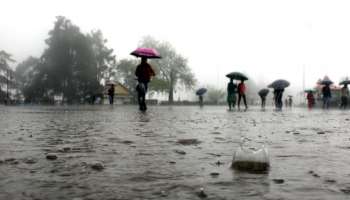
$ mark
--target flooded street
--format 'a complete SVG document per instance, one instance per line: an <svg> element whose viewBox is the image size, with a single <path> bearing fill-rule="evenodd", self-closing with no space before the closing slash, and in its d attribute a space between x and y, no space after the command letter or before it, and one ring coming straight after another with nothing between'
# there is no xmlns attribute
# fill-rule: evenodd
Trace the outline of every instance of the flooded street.
<svg viewBox="0 0 350 200"><path fill-rule="evenodd" d="M333 110L329 111L315 110L310 112L305 109L286 109L282 112L274 112L269 107L264 113L257 108L251 108L246 112L228 112L226 107L205 106L202 110L198 107L171 107L161 106L149 107L147 113L139 112L136 106L59 106L7 107L1 106L0 111L0 199L66 199L83 200L94 199L98 200L109 199L217 199L346 199L350 199L350 111ZM256 142L267 145L269 151L271 166L268 174L254 174L236 171L230 168L233 155L243 136ZM199 192L202 187L207 197L200 197Z"/></svg>

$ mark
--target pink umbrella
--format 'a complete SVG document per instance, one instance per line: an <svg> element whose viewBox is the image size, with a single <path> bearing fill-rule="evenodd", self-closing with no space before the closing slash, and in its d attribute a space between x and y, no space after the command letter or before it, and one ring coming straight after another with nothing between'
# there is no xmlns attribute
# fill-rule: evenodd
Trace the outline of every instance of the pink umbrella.
<svg viewBox="0 0 350 200"><path fill-rule="evenodd" d="M131 51L131 55L133 55L137 57L154 58L161 58L160 54L154 49L152 48L138 48L132 52Z"/></svg>

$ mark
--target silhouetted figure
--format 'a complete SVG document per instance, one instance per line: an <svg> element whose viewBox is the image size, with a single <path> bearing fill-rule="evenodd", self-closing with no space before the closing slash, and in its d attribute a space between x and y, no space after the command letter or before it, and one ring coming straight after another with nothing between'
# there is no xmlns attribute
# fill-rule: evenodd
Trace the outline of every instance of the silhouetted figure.
<svg viewBox="0 0 350 200"><path fill-rule="evenodd" d="M141 58L141 62L137 67L135 73L138 79L138 84L136 88L136 90L138 93L138 97L139 109L142 111L148 110L147 109L145 98L148 88L148 83L149 83L152 76L155 76L155 74L152 68L147 62L147 58L143 57Z"/></svg>
<svg viewBox="0 0 350 200"><path fill-rule="evenodd" d="M265 109L266 103L266 95L260 94L259 94L261 101L261 108L264 109Z"/></svg>
<svg viewBox="0 0 350 200"><path fill-rule="evenodd" d="M293 104L293 101L292 96L289 96L288 99L288 106L291 108Z"/></svg>
<svg viewBox="0 0 350 200"><path fill-rule="evenodd" d="M323 102L323 109L328 109L329 107L330 102L331 98L331 91L330 86L331 85L327 84L322 88Z"/></svg>
<svg viewBox="0 0 350 200"><path fill-rule="evenodd" d="M284 101L284 104L287 109L288 105L289 107L287 97Z"/></svg>
<svg viewBox="0 0 350 200"><path fill-rule="evenodd" d="M109 103L112 105L114 104L114 97L115 91L114 84L111 84L109 89L108 90Z"/></svg>
<svg viewBox="0 0 350 200"><path fill-rule="evenodd" d="M245 108L247 111L248 107L247 105L245 93L246 89L244 82L244 80L240 80L242 81L238 84L238 109L240 109L240 104L242 97L244 102Z"/></svg>
<svg viewBox="0 0 350 200"><path fill-rule="evenodd" d="M231 109L235 107L236 100L236 96L237 86L234 82L233 84L233 80L231 77L229 84L228 82L227 91L227 103L228 101L229 110L233 110Z"/></svg>
<svg viewBox="0 0 350 200"><path fill-rule="evenodd" d="M348 102L349 92L349 88L348 90L347 84L344 84L343 88L341 90L341 103L340 108L342 109L346 109Z"/></svg>
<svg viewBox="0 0 350 200"><path fill-rule="evenodd" d="M203 107L204 103L203 102L203 95L198 95L199 99L199 103L200 107Z"/></svg>
<svg viewBox="0 0 350 200"><path fill-rule="evenodd" d="M309 110L311 110L315 104L315 99L312 91L310 91L307 93L307 97L306 97L308 102L308 106Z"/></svg>
<svg viewBox="0 0 350 200"><path fill-rule="evenodd" d="M282 101L284 89L275 89L274 92L274 98L276 110L277 110L281 111L282 109L283 103Z"/></svg>

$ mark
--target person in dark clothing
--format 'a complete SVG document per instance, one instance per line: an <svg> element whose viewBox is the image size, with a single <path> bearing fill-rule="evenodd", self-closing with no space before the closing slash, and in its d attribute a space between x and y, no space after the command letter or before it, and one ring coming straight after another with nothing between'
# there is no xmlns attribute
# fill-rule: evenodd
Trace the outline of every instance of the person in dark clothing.
<svg viewBox="0 0 350 200"><path fill-rule="evenodd" d="M309 110L311 110L315 103L315 99L312 91L310 91L307 93L307 97L305 98L307 98L308 106Z"/></svg>
<svg viewBox="0 0 350 200"><path fill-rule="evenodd" d="M228 83L227 90L227 100L229 108L229 110L233 110L231 109L235 107L236 100L236 97L237 87L235 83L233 83L233 79L230 79L230 82Z"/></svg>
<svg viewBox="0 0 350 200"><path fill-rule="evenodd" d="M140 110L143 111L147 110L147 108L145 100L145 96L147 92L148 88L148 84L150 81L152 76L155 76L155 73L152 68L147 62L147 58L143 57L141 58L141 62L137 67L135 73L138 79L138 84L136 88L136 90L138 93L138 101Z"/></svg>
<svg viewBox="0 0 350 200"><path fill-rule="evenodd" d="M275 89L274 92L274 98L276 110L282 111L283 101L282 101L284 89Z"/></svg>
<svg viewBox="0 0 350 200"><path fill-rule="evenodd" d="M329 107L330 102L331 98L331 91L330 86L331 85L327 84L322 88L323 100L323 109L328 109Z"/></svg>
<svg viewBox="0 0 350 200"><path fill-rule="evenodd" d="M349 90L347 86L347 84L344 84L343 88L341 90L341 103L340 108L342 109L346 109L348 104Z"/></svg>
<svg viewBox="0 0 350 200"><path fill-rule="evenodd" d="M259 94L259 95L261 99L261 108L264 109L265 109L266 101L266 96L268 95L264 94Z"/></svg>
<svg viewBox="0 0 350 200"><path fill-rule="evenodd" d="M245 93L246 89L244 82L244 80L240 80L242 81L238 84L238 109L240 109L240 105L241 99L242 97L244 102L245 108L246 111L248 108L247 104L246 99Z"/></svg>
<svg viewBox="0 0 350 200"><path fill-rule="evenodd" d="M200 107L203 107L203 95L198 95L199 99L199 103Z"/></svg>
<svg viewBox="0 0 350 200"><path fill-rule="evenodd" d="M114 97L115 91L114 84L111 84L109 89L108 90L109 102L112 106L114 103Z"/></svg>

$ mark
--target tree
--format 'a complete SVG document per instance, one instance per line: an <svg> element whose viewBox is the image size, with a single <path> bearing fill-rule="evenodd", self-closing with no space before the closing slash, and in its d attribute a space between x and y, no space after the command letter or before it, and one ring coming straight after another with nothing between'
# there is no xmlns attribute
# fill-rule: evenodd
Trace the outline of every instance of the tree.
<svg viewBox="0 0 350 200"><path fill-rule="evenodd" d="M116 76L115 74L116 80L117 80L121 82L124 86L126 86L132 96L136 99L136 89L137 81L135 75L135 71L138 64L137 60L133 59L134 60L128 59L123 59L119 61L116 68L117 72Z"/></svg>
<svg viewBox="0 0 350 200"><path fill-rule="evenodd" d="M74 25L70 20L62 16L58 16L53 28L49 33L49 38L45 41L48 47L44 52L36 68L37 72L27 88L29 91L23 92L32 95L34 94L46 99L52 99L54 95L62 95L64 101L71 102L78 102L88 96L98 93L102 93L102 87L101 82L107 78L112 74L112 66L115 62L115 57L113 54L113 49L109 49L105 45L107 41L103 36L101 31L96 31L86 35L81 32L78 26ZM39 91L30 91L36 89L37 84L42 84Z"/></svg>
<svg viewBox="0 0 350 200"><path fill-rule="evenodd" d="M9 85L12 84L13 84L13 70L10 68L9 63L12 62L16 62L14 61L16 60L12 59L12 55L3 50L1 50L0 53L0 99L2 100L6 99L7 101L9 98ZM3 89L2 88L5 84L6 86L6 92L1 90Z"/></svg>
<svg viewBox="0 0 350 200"><path fill-rule="evenodd" d="M167 42L160 42L151 37L145 37L139 45L143 47L154 48L162 55L162 59L152 59L151 64L155 69L157 75L150 84L150 89L159 92L164 92L168 93L169 97L169 103L173 103L173 98L175 89L178 84L182 84L184 86L188 89L192 88L195 84L196 81L192 72L187 63L188 62L186 58L176 52L174 48Z"/></svg>
<svg viewBox="0 0 350 200"><path fill-rule="evenodd" d="M17 65L15 72L15 78L17 82L17 86L21 91L25 99L25 102L34 102L39 101L38 97L39 98L43 96L43 90L42 88L46 86L42 84L42 83L40 71L40 60L41 59L30 56L25 60Z"/></svg>

